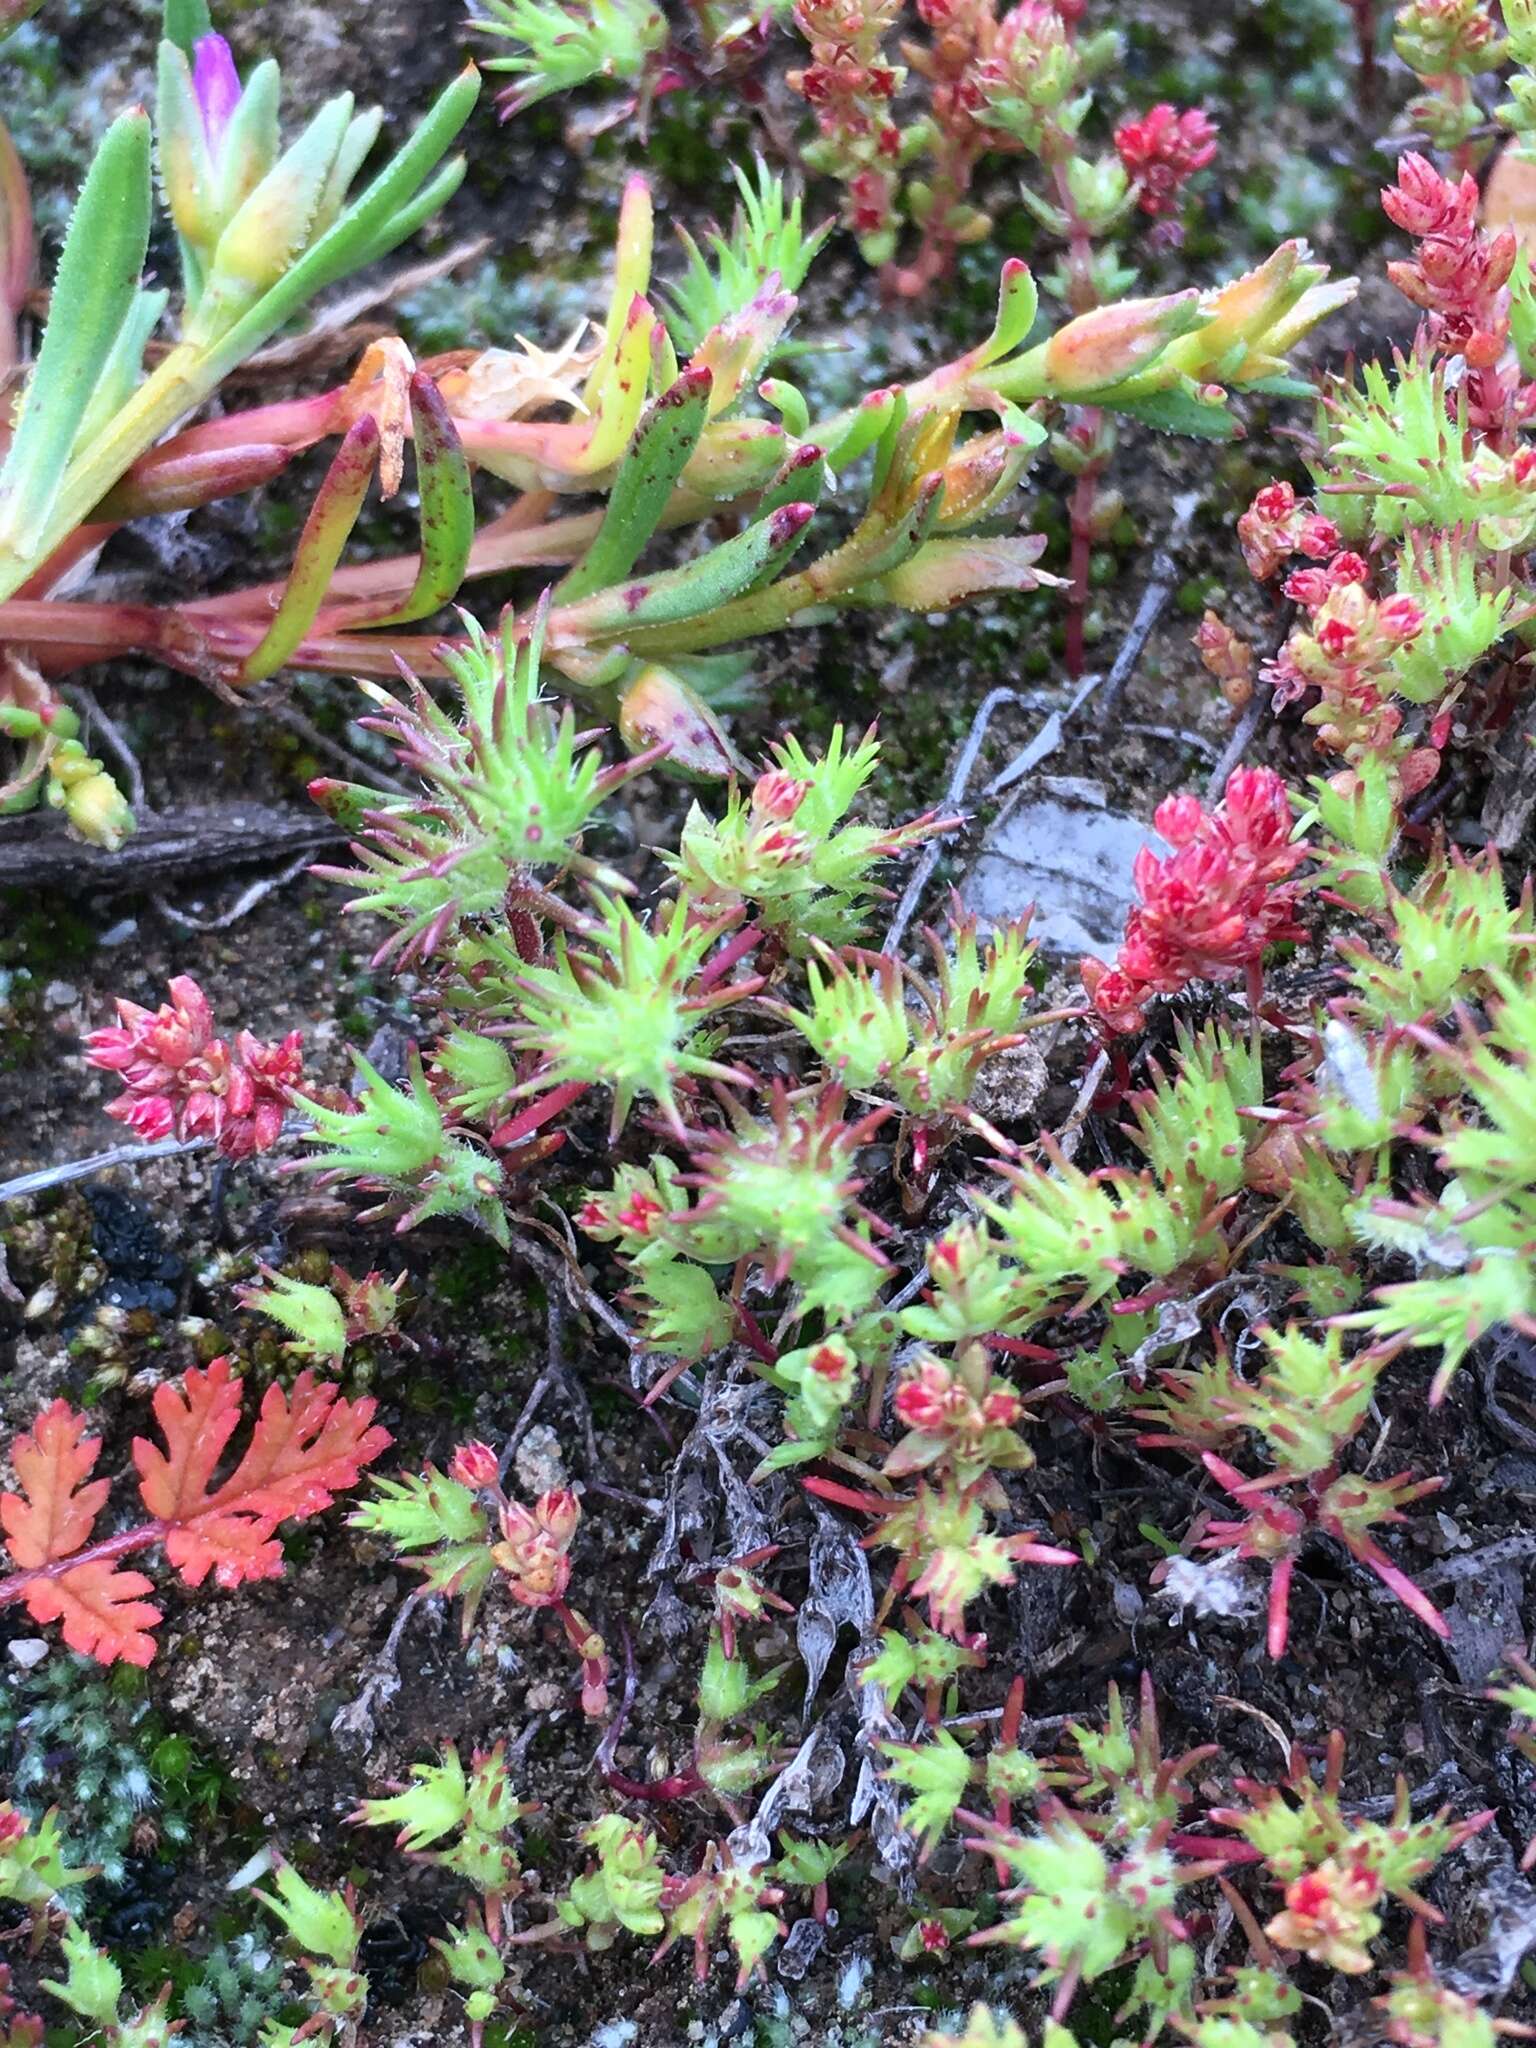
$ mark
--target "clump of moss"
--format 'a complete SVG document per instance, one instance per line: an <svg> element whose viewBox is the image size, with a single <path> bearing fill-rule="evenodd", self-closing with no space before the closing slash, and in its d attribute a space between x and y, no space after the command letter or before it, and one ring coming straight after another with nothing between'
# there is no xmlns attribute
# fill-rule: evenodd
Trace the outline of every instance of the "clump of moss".
<svg viewBox="0 0 1536 2048"><path fill-rule="evenodd" d="M57 1806L72 1866L95 1865L103 1882L116 1888L126 1883L132 1859L172 1852L189 1842L195 1814L217 1802L219 1781L184 1738L171 1734L150 1704L143 1673L123 1664L108 1673L90 1659L55 1649L30 1669L11 1668L0 1687L0 1772L16 1805L34 1821Z"/></svg>

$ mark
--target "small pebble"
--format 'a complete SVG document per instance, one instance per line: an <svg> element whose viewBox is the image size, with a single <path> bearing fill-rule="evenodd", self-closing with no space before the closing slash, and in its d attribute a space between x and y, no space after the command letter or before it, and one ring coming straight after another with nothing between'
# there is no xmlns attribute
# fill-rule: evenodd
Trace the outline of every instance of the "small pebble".
<svg viewBox="0 0 1536 2048"><path fill-rule="evenodd" d="M45 1638L20 1638L11 1641L7 1646L8 1655L15 1664L25 1670L35 1669L48 1655L50 1646Z"/></svg>
<svg viewBox="0 0 1536 2048"><path fill-rule="evenodd" d="M547 1424L535 1424L527 1432L516 1450L514 1465L520 1489L534 1499L549 1491L566 1486L569 1482L559 1438L553 1427Z"/></svg>

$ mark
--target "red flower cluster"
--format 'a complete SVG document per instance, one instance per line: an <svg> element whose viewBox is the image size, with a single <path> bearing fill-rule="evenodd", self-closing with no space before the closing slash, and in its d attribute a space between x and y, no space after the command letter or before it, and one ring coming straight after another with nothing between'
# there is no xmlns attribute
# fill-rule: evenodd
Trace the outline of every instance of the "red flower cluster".
<svg viewBox="0 0 1536 2048"><path fill-rule="evenodd" d="M1262 489L1238 521L1237 533L1249 571L1260 582L1273 576L1287 557L1298 552L1315 561L1325 561L1341 547L1341 537L1335 523L1318 513L1310 499L1299 499L1290 483L1281 482Z"/></svg>
<svg viewBox="0 0 1536 2048"><path fill-rule="evenodd" d="M1378 600L1368 593L1369 565L1357 552L1341 551L1324 565L1296 570L1285 580L1284 594L1312 614L1306 624L1297 626L1265 673L1277 707L1315 690L1318 698L1304 714L1304 722L1316 728L1318 749L1343 758L1350 778L1365 755L1379 755L1388 762L1398 796L1412 795L1434 779L1441 758L1435 745L1413 747L1401 734L1403 712L1393 700L1393 658L1424 631L1424 612L1415 599L1402 593Z"/></svg>
<svg viewBox="0 0 1536 2048"><path fill-rule="evenodd" d="M1113 140L1125 170L1138 187L1138 203L1141 211L1156 219L1170 215L1178 210L1183 186L1191 176L1214 160L1217 148L1217 128L1202 109L1177 110L1169 103L1159 103L1138 119L1127 119L1116 128Z"/></svg>
<svg viewBox="0 0 1536 2048"><path fill-rule="evenodd" d="M207 997L193 978L179 975L169 982L170 1001L154 1013L122 998L116 1002L119 1025L89 1033L85 1043L88 1064L120 1075L125 1092L107 1107L107 1113L145 1139L210 1137L223 1156L236 1160L269 1149L278 1139L286 1106L303 1077L300 1034L296 1030L279 1042L264 1042L242 1030L231 1046L215 1034Z"/></svg>
<svg viewBox="0 0 1536 2048"><path fill-rule="evenodd" d="M562 1488L544 1493L531 1511L519 1503L503 1498L498 1512L502 1541L493 1548L493 1557L506 1575L508 1589L518 1603L533 1608L558 1606L563 1600L571 1574L569 1549L580 1520L580 1507L573 1492Z"/></svg>
<svg viewBox="0 0 1536 2048"><path fill-rule="evenodd" d="M1382 205L1391 220L1420 243L1411 261L1389 263L1388 274L1401 292L1431 317L1431 339L1443 350L1463 355L1472 370L1492 370L1502 358L1509 336L1508 282L1517 252L1516 236L1508 227L1492 237L1478 229L1479 188L1470 171L1457 180L1445 178L1426 158L1410 152L1398 161L1396 185L1382 190Z"/></svg>
<svg viewBox="0 0 1536 2048"><path fill-rule="evenodd" d="M847 183L846 223L861 239L887 231L893 223L901 133L891 116L891 105L905 73L883 60L882 41L896 27L901 0L796 0L794 22L811 46L812 63L790 74L788 82L814 109L826 160L818 168L835 170Z"/></svg>
<svg viewBox="0 0 1536 2048"><path fill-rule="evenodd" d="M1228 703L1235 709L1242 709L1252 698L1254 657L1252 646L1226 624L1216 612L1207 609L1193 639L1205 669L1217 680Z"/></svg>
<svg viewBox="0 0 1536 2048"><path fill-rule="evenodd" d="M920 1361L898 1387L893 1402L896 1414L907 1428L936 1434L946 1432L980 1434L985 1428L1012 1428L1022 1416L1022 1404L1015 1390L1003 1382L994 1386L979 1400L942 1360L929 1356Z"/></svg>
<svg viewBox="0 0 1536 2048"><path fill-rule="evenodd" d="M1165 800L1154 815L1154 827L1175 851L1164 859L1147 847L1138 855L1133 876L1142 903L1131 913L1115 965L1088 958L1081 965L1082 981L1101 1020L1113 1031L1137 1030L1143 1021L1143 1006L1150 994L1174 994L1195 978L1223 979L1256 964L1270 943L1302 936L1293 914L1300 885L1291 879L1307 848L1291 843L1292 817L1283 780L1270 769L1238 768L1229 778L1222 803L1211 813L1189 794Z"/></svg>
<svg viewBox="0 0 1536 2048"><path fill-rule="evenodd" d="M1285 1891L1285 1910L1271 1920L1264 1932L1283 1947L1296 1950L1345 1974L1359 1974L1374 1967L1367 1943L1380 1930L1380 1916L1374 1909L1382 1903L1383 1885L1379 1871L1371 1864L1369 1849L1363 1845L1342 1856L1331 1857L1293 1881Z"/></svg>

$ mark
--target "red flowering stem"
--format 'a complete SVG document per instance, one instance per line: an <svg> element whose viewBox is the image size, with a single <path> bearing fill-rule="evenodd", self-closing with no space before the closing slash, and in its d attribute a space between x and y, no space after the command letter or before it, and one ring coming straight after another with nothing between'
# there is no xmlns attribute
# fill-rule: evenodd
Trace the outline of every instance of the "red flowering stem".
<svg viewBox="0 0 1536 2048"><path fill-rule="evenodd" d="M1016 1747L1022 1723L1026 1684L1024 1676L1018 1673L1012 1682L1006 1699L999 1731L999 1747L1005 1750ZM993 1818L998 1828L1005 1829L1011 1825L1012 1803L1007 1794L999 1794L994 1805ZM1000 1886L1007 1881L1009 1867L1000 1852L994 1851L994 1862L997 1879Z"/></svg>

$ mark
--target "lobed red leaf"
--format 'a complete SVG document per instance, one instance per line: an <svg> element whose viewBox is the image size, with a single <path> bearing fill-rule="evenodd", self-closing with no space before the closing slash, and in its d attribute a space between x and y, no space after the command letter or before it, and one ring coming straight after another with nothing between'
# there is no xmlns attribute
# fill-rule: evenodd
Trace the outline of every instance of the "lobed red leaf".
<svg viewBox="0 0 1536 2048"><path fill-rule="evenodd" d="M374 1401L340 1399L335 1385L318 1383L309 1371L298 1376L289 1395L273 1384L264 1396L251 1440L230 1477L210 1492L213 1473L239 1419L241 1399L228 1359L220 1358L204 1370L190 1368L181 1387L163 1384L154 1395L155 1415L166 1449L137 1438L133 1452L146 1508L168 1527L163 1538L167 1557L188 1584L199 1585L211 1570L220 1586L279 1575L282 1555L273 1534L281 1521L304 1519L330 1506L335 1494L356 1484L362 1468L380 1455L391 1441L386 1431L372 1423Z"/></svg>
<svg viewBox="0 0 1536 2048"><path fill-rule="evenodd" d="M22 1570L34 1569L73 1555L87 1541L110 1488L106 1479L85 1483L99 1453L102 1440L85 1435L86 1419L60 1398L41 1414L31 1431L15 1439L11 1457L22 1492L0 1495L0 1521L11 1556Z"/></svg>
<svg viewBox="0 0 1536 2048"><path fill-rule="evenodd" d="M156 1645L151 1631L161 1620L161 1609L139 1597L154 1590L151 1581L138 1571L120 1570L104 1559L78 1565L57 1576L40 1577L24 1590L24 1604L34 1620L43 1623L59 1620L66 1645L107 1665L120 1659L141 1667L151 1663Z"/></svg>

